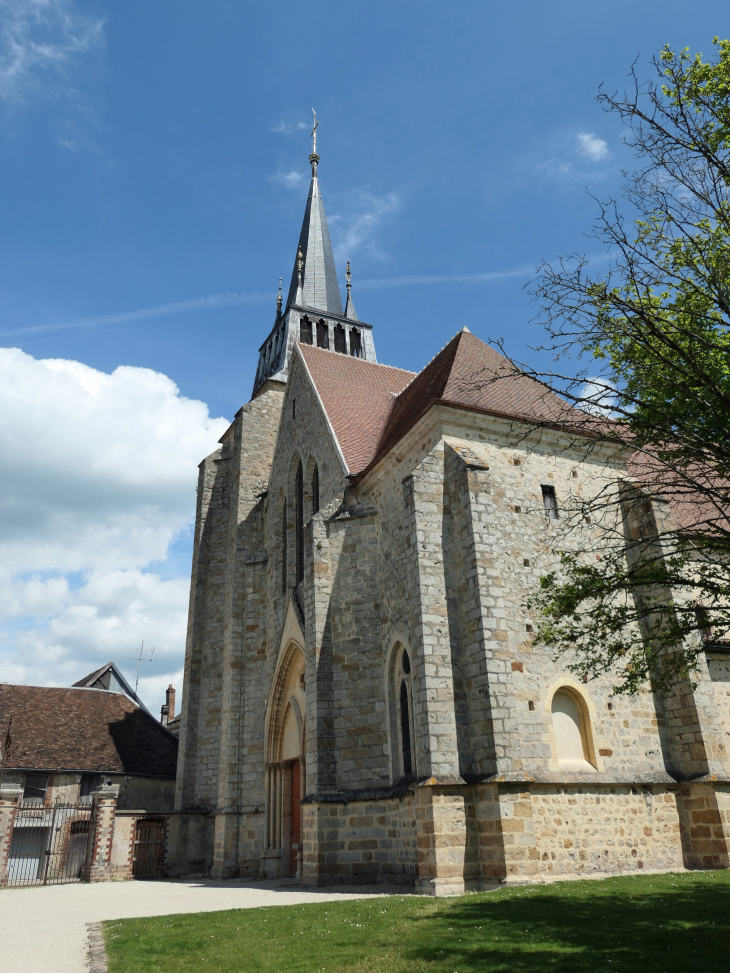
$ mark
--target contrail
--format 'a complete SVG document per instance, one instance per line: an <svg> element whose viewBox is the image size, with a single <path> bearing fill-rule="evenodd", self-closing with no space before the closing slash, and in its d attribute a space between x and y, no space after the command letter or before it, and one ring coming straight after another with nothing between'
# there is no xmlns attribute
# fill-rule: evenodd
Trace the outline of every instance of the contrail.
<svg viewBox="0 0 730 973"><path fill-rule="evenodd" d="M253 293L249 294L226 293L191 299L148 308L114 314L96 316L61 322L37 325L23 328L0 330L0 336L13 336L35 334L52 331L83 328L90 328L107 325L130 322L164 316L193 310L234 306L270 300L273 304L274 294Z"/></svg>
<svg viewBox="0 0 730 973"><path fill-rule="evenodd" d="M469 274L427 275L418 275L357 280L356 287L363 290L426 284L455 283L480 283L499 279L531 276L535 271L534 265L510 270Z"/></svg>
<svg viewBox="0 0 730 973"><path fill-rule="evenodd" d="M113 314L101 315L13 329L0 329L0 337L11 337L74 329L92 328L149 319L197 310L237 306L274 300L274 293L224 293L170 303L158 306ZM534 273L534 267L523 267L511 270L470 274L422 275L363 279L356 282L357 290L367 290L447 283L481 283L506 278L525 277Z"/></svg>

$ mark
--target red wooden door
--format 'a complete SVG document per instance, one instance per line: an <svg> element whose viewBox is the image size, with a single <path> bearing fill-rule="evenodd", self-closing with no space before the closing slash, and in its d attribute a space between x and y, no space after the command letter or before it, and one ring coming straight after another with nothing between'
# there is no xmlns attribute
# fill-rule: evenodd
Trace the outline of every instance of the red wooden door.
<svg viewBox="0 0 730 973"><path fill-rule="evenodd" d="M291 874L295 874L297 869L297 855L301 840L301 808L299 803L301 798L300 773L300 763L298 759L292 763L291 772L291 820L290 853L289 865Z"/></svg>

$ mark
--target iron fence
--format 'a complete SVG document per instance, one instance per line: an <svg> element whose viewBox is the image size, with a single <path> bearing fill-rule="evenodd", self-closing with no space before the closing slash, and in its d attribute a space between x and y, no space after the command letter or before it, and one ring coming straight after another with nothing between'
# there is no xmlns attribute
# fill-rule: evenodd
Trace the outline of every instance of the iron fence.
<svg viewBox="0 0 730 973"><path fill-rule="evenodd" d="M94 832L93 809L89 803L43 805L38 802L26 801L20 804L14 821L7 866L7 884L13 886L57 884L79 881L86 878Z"/></svg>

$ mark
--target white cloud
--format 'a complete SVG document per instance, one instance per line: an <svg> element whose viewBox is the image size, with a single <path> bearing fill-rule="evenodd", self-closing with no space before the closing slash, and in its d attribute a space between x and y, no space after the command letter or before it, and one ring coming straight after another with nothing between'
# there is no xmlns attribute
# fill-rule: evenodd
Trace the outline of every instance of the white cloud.
<svg viewBox="0 0 730 973"><path fill-rule="evenodd" d="M333 245L339 259L346 259L360 249L365 249L376 255L380 255L375 242L375 234L389 216L400 208L400 199L394 192L383 196L374 196L363 192L353 194L348 198L349 212L332 215L329 220L333 238Z"/></svg>
<svg viewBox="0 0 730 973"><path fill-rule="evenodd" d="M0 0L0 100L9 106L18 106L37 99L52 99L69 92L68 80L71 67L79 57L103 46L104 38L103 21L99 18L83 14L72 0Z"/></svg>
<svg viewBox="0 0 730 973"><path fill-rule="evenodd" d="M595 162L600 161L608 156L609 152L607 144L604 140L591 133L583 133L578 134L576 140L576 150L579 155Z"/></svg>
<svg viewBox="0 0 730 973"><path fill-rule="evenodd" d="M576 404L586 412L596 415L612 416L617 400L617 395L615 389L603 379L597 378L588 378L578 394L580 401Z"/></svg>
<svg viewBox="0 0 730 973"><path fill-rule="evenodd" d="M304 173L295 170L291 170L288 172L283 172L277 173L271 177L273 181L278 182L291 189L295 189L299 187L305 182L306 178Z"/></svg>
<svg viewBox="0 0 730 973"><path fill-rule="evenodd" d="M160 660L141 685L157 695L179 673L183 660L189 577L164 578L154 570L154 562L164 562L175 539L188 529L194 512L197 463L214 449L228 421L211 418L204 403L184 398L169 377L148 369L121 366L109 375L71 360L38 360L13 348L0 350L0 594L0 680L65 686L112 658L133 674L137 665L120 660L134 654L143 638ZM146 699L151 708L162 700Z"/></svg>
<svg viewBox="0 0 730 973"><path fill-rule="evenodd" d="M283 120L276 125L271 127L271 131L282 134L290 135L298 132L306 128L307 124L300 120L293 122L286 122Z"/></svg>

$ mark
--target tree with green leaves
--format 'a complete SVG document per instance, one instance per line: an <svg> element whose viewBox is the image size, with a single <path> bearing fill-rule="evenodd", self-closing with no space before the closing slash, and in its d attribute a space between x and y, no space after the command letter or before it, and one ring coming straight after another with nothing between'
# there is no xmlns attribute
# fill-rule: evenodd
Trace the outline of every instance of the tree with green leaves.
<svg viewBox="0 0 730 973"><path fill-rule="evenodd" d="M561 553L560 568L544 576L529 605L538 620L537 640L560 656L570 654L569 667L586 680L608 671L615 678L615 692L635 692L647 678L666 688L678 678L689 679L707 642L730 638L730 41L715 38L712 58L664 49L652 61L657 77L643 83L632 68L632 91L621 96L600 91L598 99L606 111L617 113L626 126L625 141L638 157L634 172L623 172L622 201L602 202L592 236L608 250L608 269L596 275L588 258L575 255L541 267L531 291L542 307L539 319L547 335L554 368L545 372L512 363L570 403L570 414L561 421L596 449L609 445L628 456L630 477L616 488L568 502L562 514L566 528L590 518L597 529Z"/></svg>

